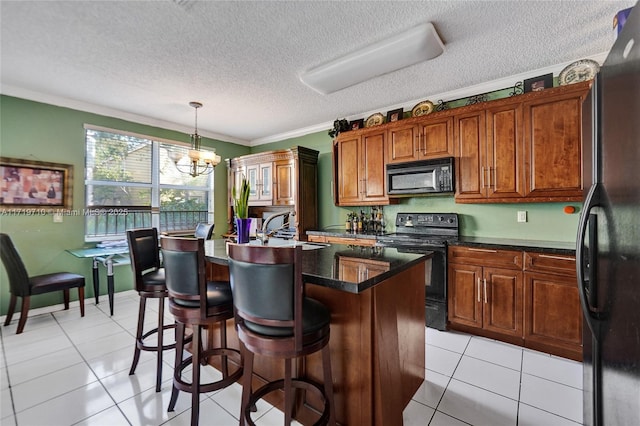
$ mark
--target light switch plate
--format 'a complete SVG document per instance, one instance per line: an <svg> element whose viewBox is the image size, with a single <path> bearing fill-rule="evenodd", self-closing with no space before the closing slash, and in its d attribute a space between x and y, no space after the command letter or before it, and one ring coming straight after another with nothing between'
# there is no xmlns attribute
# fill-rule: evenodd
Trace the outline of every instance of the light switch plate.
<svg viewBox="0 0 640 426"><path fill-rule="evenodd" d="M63 222L63 218L62 214L58 213L54 213L53 216L53 222L56 223L61 223Z"/></svg>
<svg viewBox="0 0 640 426"><path fill-rule="evenodd" d="M526 222L527 222L527 211L518 211L517 214L517 222L521 223Z"/></svg>

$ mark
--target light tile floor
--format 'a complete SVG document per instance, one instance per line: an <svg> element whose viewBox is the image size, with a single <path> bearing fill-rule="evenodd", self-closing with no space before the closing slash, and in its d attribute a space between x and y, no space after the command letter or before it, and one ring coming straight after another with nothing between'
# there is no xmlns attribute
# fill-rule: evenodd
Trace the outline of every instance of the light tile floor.
<svg viewBox="0 0 640 426"><path fill-rule="evenodd" d="M67 312L57 306L33 310L22 335L15 335L17 317L10 326L0 328L1 349L0 354L0 424L25 426L84 425L188 425L190 421L190 397L180 394L175 412L166 412L170 395L173 353L165 352L162 392L155 393L155 359L153 354L143 352L135 375L129 376L139 297L133 290L116 294L114 317L109 316L106 298L98 305L86 299L86 317L80 318L77 303ZM404 411L404 425L577 425L582 423L582 364L499 342L455 332L441 332L426 328L426 379ZM237 425L241 387L236 385L201 397L200 425ZM282 412L261 401L254 416L258 425L282 425ZM214 377L218 372L207 366L203 379ZM146 316L150 327L155 317L152 312ZM157 304L151 301L147 309L157 309Z"/></svg>

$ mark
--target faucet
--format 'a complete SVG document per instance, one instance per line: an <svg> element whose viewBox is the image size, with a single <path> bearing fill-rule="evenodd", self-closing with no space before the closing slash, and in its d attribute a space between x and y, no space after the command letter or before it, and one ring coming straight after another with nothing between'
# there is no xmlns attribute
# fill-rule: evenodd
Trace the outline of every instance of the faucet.
<svg viewBox="0 0 640 426"><path fill-rule="evenodd" d="M287 212L276 213L270 216L264 220L260 234L258 237L263 243L267 241L269 237L276 233L278 231L286 227L290 227L289 220L284 221L282 226L269 232L268 229L268 224L275 219L279 217L289 216L294 216L296 212L292 211L285 211Z"/></svg>

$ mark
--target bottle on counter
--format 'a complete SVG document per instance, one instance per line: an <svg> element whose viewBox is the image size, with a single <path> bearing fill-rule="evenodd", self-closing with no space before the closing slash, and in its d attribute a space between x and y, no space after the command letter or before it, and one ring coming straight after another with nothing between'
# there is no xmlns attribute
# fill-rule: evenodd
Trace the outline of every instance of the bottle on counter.
<svg viewBox="0 0 640 426"><path fill-rule="evenodd" d="M352 213L348 213L347 216L345 224L345 230L348 234L349 233L352 231L351 214Z"/></svg>
<svg viewBox="0 0 640 426"><path fill-rule="evenodd" d="M362 210L361 213L357 220L358 220L357 225L357 231L358 233L362 233L363 229L363 224L364 214Z"/></svg>

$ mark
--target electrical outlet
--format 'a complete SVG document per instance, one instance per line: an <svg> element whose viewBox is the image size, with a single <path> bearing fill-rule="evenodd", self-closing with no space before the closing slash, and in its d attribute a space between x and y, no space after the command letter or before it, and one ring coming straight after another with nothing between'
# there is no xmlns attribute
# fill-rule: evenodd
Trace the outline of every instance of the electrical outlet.
<svg viewBox="0 0 640 426"><path fill-rule="evenodd" d="M522 223L527 222L527 211L518 211L517 214L517 222Z"/></svg>
<svg viewBox="0 0 640 426"><path fill-rule="evenodd" d="M62 214L58 213L54 213L53 216L53 222L56 223L61 223L63 222L63 218Z"/></svg>

